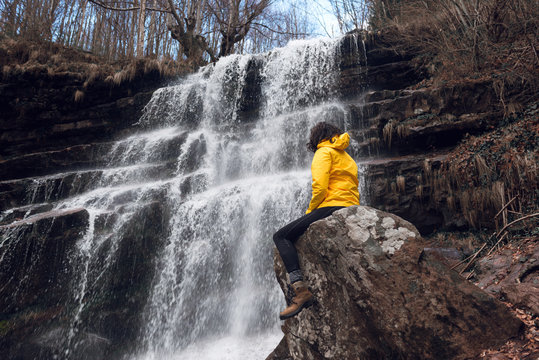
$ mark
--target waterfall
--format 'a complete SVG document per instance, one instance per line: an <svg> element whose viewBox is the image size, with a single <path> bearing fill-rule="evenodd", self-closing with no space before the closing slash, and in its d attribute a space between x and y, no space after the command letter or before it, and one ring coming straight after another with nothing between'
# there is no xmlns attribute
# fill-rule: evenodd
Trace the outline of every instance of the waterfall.
<svg viewBox="0 0 539 360"><path fill-rule="evenodd" d="M70 286L69 328L60 335L61 358L77 358L89 341L107 341L88 333L89 324L96 320L92 314L101 303L108 303L116 272L126 247L125 241L136 236L137 224L152 216L163 219L165 230L158 233L157 255L153 261L154 272L147 289L142 290L144 300L134 317L141 319L135 333L137 346L123 352L127 359L264 359L275 347L282 336L278 314L285 304L273 270L273 232L303 214L310 198L310 162L313 155L306 150L309 129L319 121L328 120L345 129L351 125L348 107L337 100L340 40L315 39L291 42L285 47L263 54L225 57L193 74L155 92L139 122L141 132L115 142L107 151L108 166L104 168L36 178L28 191L28 199L53 203L55 211L82 208L88 210L90 226L76 244L71 262L73 275ZM70 178L72 191L60 198L54 189ZM132 273L137 274L137 264L130 264ZM351 154L357 144L352 139Z"/></svg>
<svg viewBox="0 0 539 360"><path fill-rule="evenodd" d="M171 232L158 266L159 270L145 314L147 321L141 340L145 353L140 358L155 359L166 357L176 352L178 358L223 358L240 359L237 351L254 352L244 358L264 358L276 345L280 338L278 312L285 304L273 271L273 232L305 211L310 195L310 156L305 149L308 129L318 121L337 117L343 126L346 115L344 108L331 100L336 87L338 42L333 40L297 41L267 54L248 56L229 56L177 85L161 89L154 94L141 121L148 127L165 126L190 129L179 160L169 198L173 215L170 226ZM254 63L258 68L260 81L260 109L258 118L242 121L239 111L250 68ZM184 193L180 184L185 181L196 185ZM200 159L195 168L188 164L193 155ZM222 352L228 346L235 349L229 357ZM264 347L260 348L261 339L273 339Z"/></svg>

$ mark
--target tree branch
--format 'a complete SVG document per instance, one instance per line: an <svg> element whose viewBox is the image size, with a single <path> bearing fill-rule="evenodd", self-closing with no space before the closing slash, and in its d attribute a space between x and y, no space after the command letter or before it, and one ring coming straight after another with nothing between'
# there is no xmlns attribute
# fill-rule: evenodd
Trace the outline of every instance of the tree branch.
<svg viewBox="0 0 539 360"><path fill-rule="evenodd" d="M501 230L496 235L496 237L498 237L505 231L514 224L526 219L539 216L539 212L537 213L527 215L515 220L508 224Z"/></svg>
<svg viewBox="0 0 539 360"><path fill-rule="evenodd" d="M271 28L266 25L259 23L254 22L251 24L256 25L265 28L270 31L278 34L285 35L292 35L299 36L299 35L303 36L307 36L309 34L304 33L300 33L284 32L276 30Z"/></svg>
<svg viewBox="0 0 539 360"><path fill-rule="evenodd" d="M172 0L168 0L168 3L170 7L169 11L173 16L176 20L178 24L182 29L183 31L184 25L184 24L182 20L176 11L174 4Z"/></svg>
<svg viewBox="0 0 539 360"><path fill-rule="evenodd" d="M88 0L89 2L94 4L100 7L108 10L117 11L133 11L138 10L141 8L139 7L121 8L110 6L102 2L95 0ZM149 7L144 8L148 11L153 11L158 12L169 13L172 11L162 9L158 9Z"/></svg>
<svg viewBox="0 0 539 360"><path fill-rule="evenodd" d="M502 208L494 217L495 220L510 204L518 197L518 194L515 196L507 203Z"/></svg>

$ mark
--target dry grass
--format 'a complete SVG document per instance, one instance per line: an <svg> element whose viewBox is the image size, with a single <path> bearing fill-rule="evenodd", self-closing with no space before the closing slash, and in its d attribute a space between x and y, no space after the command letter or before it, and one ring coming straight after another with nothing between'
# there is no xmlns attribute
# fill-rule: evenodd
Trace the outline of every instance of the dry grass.
<svg viewBox="0 0 539 360"><path fill-rule="evenodd" d="M455 197L451 195L447 197L446 201L449 208L450 209L454 211L456 210Z"/></svg>
<svg viewBox="0 0 539 360"><path fill-rule="evenodd" d="M119 71L112 75L110 75L104 80L117 86L125 82L133 81L138 76L142 74L157 73L161 76L165 76L168 77L178 75L187 72L187 68L170 60L160 60L149 58L137 59L130 62Z"/></svg>
<svg viewBox="0 0 539 360"><path fill-rule="evenodd" d="M430 178L432 173L432 165L430 160L429 159L425 159L423 165L423 171L426 178Z"/></svg>
<svg viewBox="0 0 539 360"><path fill-rule="evenodd" d="M405 178L406 177L398 175L400 176L397 176L396 181L398 191L402 193L405 193L405 184L406 186L405 179Z"/></svg>
<svg viewBox="0 0 539 360"><path fill-rule="evenodd" d="M153 73L161 77L171 77L184 74L190 71L186 65L167 58L160 59L152 58L147 58L125 61L117 61L111 62L88 52L72 49L58 44L47 42L36 42L6 37L0 37L0 63L1 75L4 79L22 74L35 73L45 73L51 77L68 75L81 79L81 92L90 87L97 82L106 81L115 86L132 81L147 74ZM77 91L74 95L74 101L80 101L82 97Z"/></svg>
<svg viewBox="0 0 539 360"><path fill-rule="evenodd" d="M375 151L379 149L381 145L381 142L379 137L372 137L368 139L368 142L370 149L376 150Z"/></svg>
<svg viewBox="0 0 539 360"><path fill-rule="evenodd" d="M390 119L385 125L382 130L383 138L389 149L391 149L392 142L394 135L398 136L400 138L404 138L410 134L410 128L408 124L400 124L396 119Z"/></svg>
<svg viewBox="0 0 539 360"><path fill-rule="evenodd" d="M83 99L85 94L84 92L80 90L76 90L74 94L74 101L77 102L81 102Z"/></svg>
<svg viewBox="0 0 539 360"><path fill-rule="evenodd" d="M423 169L423 181L418 183L429 186L431 201L439 203L445 201L448 207L461 213L469 224L474 228L491 227L495 224L494 217L501 208L514 197L518 196L503 215L503 221L507 222L509 217L516 217L537 211L539 204L539 136L539 104L535 104L505 127L501 127L485 135L478 137L469 137L451 153L450 157L434 170L426 160Z"/></svg>
<svg viewBox="0 0 539 360"><path fill-rule="evenodd" d="M387 144L389 149L391 149L392 139L393 135L395 132L396 124L398 123L394 119L390 119L384 126L382 131L383 135L384 142Z"/></svg>
<svg viewBox="0 0 539 360"><path fill-rule="evenodd" d="M397 186L396 182L391 182L390 184L390 188L392 193L397 193Z"/></svg>
<svg viewBox="0 0 539 360"><path fill-rule="evenodd" d="M475 1L453 0L412 0L406 1L384 0L372 0L371 5L371 15L370 26L375 30L382 32L388 43L392 44L397 51L411 51L419 55L419 62L439 81L452 81L464 78L491 77L494 81L501 105L507 114L521 110L521 104L536 100L539 83L537 72L539 65L539 8L535 0L489 0Z"/></svg>
<svg viewBox="0 0 539 360"><path fill-rule="evenodd" d="M410 134L411 130L410 131L410 126L406 124L399 124L396 129L396 131L397 135L401 138L405 138L406 137Z"/></svg>
<svg viewBox="0 0 539 360"><path fill-rule="evenodd" d="M391 149L392 142L395 135L400 138L404 138L410 134L410 124L405 124L399 123L398 120L392 119L385 124L382 130L382 133L385 144L387 144L388 148Z"/></svg>

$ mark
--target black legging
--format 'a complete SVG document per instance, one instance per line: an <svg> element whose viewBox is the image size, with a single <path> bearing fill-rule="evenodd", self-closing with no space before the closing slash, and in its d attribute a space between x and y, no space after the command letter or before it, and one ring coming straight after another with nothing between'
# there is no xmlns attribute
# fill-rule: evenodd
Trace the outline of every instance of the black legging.
<svg viewBox="0 0 539 360"><path fill-rule="evenodd" d="M298 219L291 222L280 229L273 235L273 239L276 246L284 263L288 273L296 270L300 270L298 255L294 244L313 222L329 216L335 211L342 208L342 206L337 206L333 207L324 207L316 209Z"/></svg>

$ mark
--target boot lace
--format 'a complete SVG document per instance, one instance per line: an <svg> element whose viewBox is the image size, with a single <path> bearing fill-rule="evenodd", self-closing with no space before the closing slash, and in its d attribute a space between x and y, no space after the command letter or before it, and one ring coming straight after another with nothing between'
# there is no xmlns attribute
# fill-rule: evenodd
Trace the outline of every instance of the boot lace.
<svg viewBox="0 0 539 360"><path fill-rule="evenodd" d="M288 287L286 297L285 295L287 305L289 305L293 303L293 299L295 296L296 295L294 290L290 283L289 285L288 283Z"/></svg>

